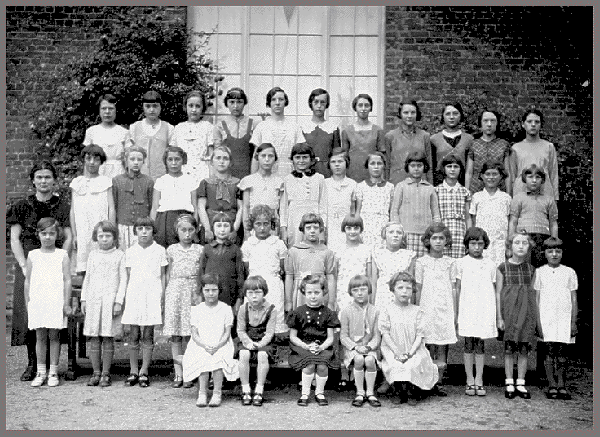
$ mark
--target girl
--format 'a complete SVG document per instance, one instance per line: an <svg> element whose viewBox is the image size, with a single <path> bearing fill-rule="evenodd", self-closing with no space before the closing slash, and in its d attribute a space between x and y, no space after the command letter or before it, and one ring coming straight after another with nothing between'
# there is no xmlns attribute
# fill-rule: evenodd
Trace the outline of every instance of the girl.
<svg viewBox="0 0 600 437"><path fill-rule="evenodd" d="M162 159L164 152L172 137L175 128L169 123L160 119L162 102L161 95L155 91L148 91L142 97L142 107L144 115L144 119L134 122L129 128L127 139L136 145L142 147L148 157L140 171L155 181L161 176L165 174L165 170Z"/></svg>
<svg viewBox="0 0 600 437"><path fill-rule="evenodd" d="M263 277L268 286L269 294L267 301L275 305L276 312L271 316L275 321L275 334L287 332L288 328L284 320L284 303L285 299L284 286L282 279L285 271L285 260L287 256L287 249L283 241L271 233L278 221L275 214L267 205L258 205L253 208L249 217L249 224L254 232L242 246L242 257L246 272L250 275Z"/></svg>
<svg viewBox="0 0 600 437"><path fill-rule="evenodd" d="M383 243L381 239L381 229L390 219L390 209L392 202L394 191L394 186L382 178L386 163L384 154L380 152L375 152L368 155L364 165L368 170L369 177L363 181L357 184L356 193L356 213L362 217L365 227L363 235L363 242L372 249L383 247Z"/></svg>
<svg viewBox="0 0 600 437"><path fill-rule="evenodd" d="M385 138L386 154L389 159L389 170L386 172L387 178L392 184L396 185L408 177L408 175L404 169L404 163L408 154L414 151L421 151L426 155L429 165L429 171L426 172L426 178L429 183L432 183L431 162L431 152L430 135L425 131L415 126L415 122L421 120L421 111L415 100L406 100L400 103L397 116L399 120L399 127L385 134Z"/></svg>
<svg viewBox="0 0 600 437"><path fill-rule="evenodd" d="M178 124L175 128L169 145L179 147L187 154L187 158L183 165L182 172L194 178L196 188L202 179L207 178L210 173L210 167L209 162L212 156L213 144L213 127L211 123L202 119L207 108L206 97L201 91L190 91L184 99L183 105L187 114L188 120Z"/></svg>
<svg viewBox="0 0 600 437"><path fill-rule="evenodd" d="M489 246L489 239L486 232L482 228L472 227L467 230L463 241L468 254L464 257L455 261L452 277L456 279L457 303L456 309L457 313L458 335L465 337L464 359L467 382L465 394L471 396L486 396L486 391L483 387L483 373L485 357L484 344L484 339L497 337L495 288L496 276L496 267L492 261L483 257L483 250ZM473 375L473 353L475 357L476 376Z"/></svg>
<svg viewBox="0 0 600 437"><path fill-rule="evenodd" d="M379 309L375 308L369 301L369 296L372 291L371 282L367 276L359 274L351 278L348 284L347 291L354 301L340 311L341 334L340 339L343 347L344 365L348 370L352 365L356 389L356 396L351 405L361 407L366 400L372 407L380 407L381 403L375 395L374 388L377 372L378 351L381 338L378 326ZM366 380L366 395L363 385Z"/></svg>
<svg viewBox="0 0 600 437"><path fill-rule="evenodd" d="M346 170L350 160L345 150L340 147L333 148L329 161L329 166L333 176L324 180L324 192L321 208L327 232L327 242L328 246L332 251L336 252L344 247L346 239L341 225L344 217L350 214L354 214L356 209L356 191L357 183L346 176Z"/></svg>
<svg viewBox="0 0 600 437"><path fill-rule="evenodd" d="M307 406L312 382L316 370L316 377L315 400L321 406L328 406L328 401L324 394L324 390L328 377L328 368L335 368L339 366L333 355L334 328L340 328L340 323L336 314L325 305L324 300L327 290L325 277L317 274L309 274L302 279L299 287L300 291L306 298L306 304L300 306L288 314L286 321L290 329L290 354L288 360L291 367L297 371L302 369L302 387L301 396L296 403L300 406Z"/></svg>
<svg viewBox="0 0 600 437"><path fill-rule="evenodd" d="M323 230L323 220L317 214L309 213L302 216L299 228L303 236L302 241L296 243L289 249L285 264L285 308L287 312L297 308L305 303L304 294L298 291L304 277L309 274L322 276L326 278L329 298L327 303L330 309L336 310L335 258L332 251L319 241L319 236Z"/></svg>
<svg viewBox="0 0 600 437"><path fill-rule="evenodd" d="M346 235L346 243L344 247L335 252L336 260L337 306L340 310L353 302L352 296L348 292L348 286L350 279L357 275L365 275L370 278L371 276L371 248L361 242L361 235L364 228L364 224L362 218L356 215L347 215L343 220L341 226L341 231Z"/></svg>
<svg viewBox="0 0 600 437"><path fill-rule="evenodd" d="M509 168L510 144L505 140L496 136L497 129L500 124L500 114L494 111L484 109L480 114L479 119L479 126L482 133L481 137L474 140L472 146L467 152L467 160L465 180L465 187L469 189L473 195L482 190L486 186L482 177L483 172L482 168L485 163L489 161L496 161L502 163L505 168ZM504 178L499 184L499 188L503 191L512 191L506 187Z"/></svg>
<svg viewBox="0 0 600 437"><path fill-rule="evenodd" d="M93 241L98 243L99 248L91 252L87 264L87 273L82 285L81 300L81 311L85 316L84 330L83 334L89 337L90 345L88 352L94 373L86 385L106 387L111 385L110 370L114 353L114 336L122 336L121 313L125 295L126 281L126 269L124 261L124 252L117 249L119 245L119 232L114 223L107 221L102 221L95 226L92 236Z"/></svg>
<svg viewBox="0 0 600 437"><path fill-rule="evenodd" d="M418 257L422 256L425 252L421 239L426 228L434 221L440 221L440 212L437 195L433 186L423 179L423 174L429 170L427 158L424 153L418 151L409 153L405 161L405 171L409 174L408 178L401 182L395 187L391 211L391 220L401 222L405 229L408 249L415 251Z"/></svg>
<svg viewBox="0 0 600 437"><path fill-rule="evenodd" d="M375 286L372 299L373 303L380 309L385 307L394 302L394 291L388 288L389 281L393 274L399 271L406 271L413 275L415 266L416 256L414 251L406 249L406 238L402 224L397 221L390 221L381 228L381 238L385 240L385 248L378 248L373 251L372 260L372 282Z"/></svg>
<svg viewBox="0 0 600 437"><path fill-rule="evenodd" d="M232 176L230 169L232 161L232 157L231 150L226 146L221 146L215 148L211 159L211 163L213 167L213 175L201 181L197 191L198 200L197 205L199 216L205 230L205 238L206 242L211 241L214 237L212 231L212 225L214 217L217 213L224 213L230 218L233 224L232 233L232 238L240 230L242 219L242 205L241 192L238 187L239 179Z"/></svg>
<svg viewBox="0 0 600 437"><path fill-rule="evenodd" d="M394 384L398 397L399 403L407 402L412 406L416 405L419 396L415 387L430 391L438 380L437 368L433 362L424 344L425 329L422 308L411 303L413 293L417 291L414 277L406 271L398 271L391 278L389 282L389 289L394 295L394 301L383 309L378 320L378 327L381 333L382 368L387 383Z"/></svg>
<svg viewBox="0 0 600 437"><path fill-rule="evenodd" d="M511 196L499 189L500 183L507 177L504 166L499 161L488 161L483 164L479 177L484 182L484 190L474 193L469 211L472 220L472 224L484 229L489 236L490 240L490 245L488 249L484 251L484 257L490 258L497 266L505 260L505 242L508 234L508 230Z"/></svg>
<svg viewBox="0 0 600 437"><path fill-rule="evenodd" d="M105 94L100 97L97 102L101 123L86 129L83 145L88 146L94 144L102 148L105 154L105 157L99 170L99 174L106 176L110 179L124 172L121 158L128 132L125 128L115 123L116 113L116 106L117 100L115 96L111 94Z"/></svg>
<svg viewBox="0 0 600 437"><path fill-rule="evenodd" d="M357 118L354 123L344 128L341 133L341 145L352 158L346 175L358 183L372 178L367 166L363 167L363 162L367 161L371 155L376 152L385 153L384 131L378 126L372 123L369 119L369 114L373 108L373 99L367 94L359 94L352 100L352 109L356 112Z"/></svg>
<svg viewBox="0 0 600 437"><path fill-rule="evenodd" d="M453 258L462 258L465 254L464 246L460 243L467 228L471 226L471 218L469 214L471 199L471 193L457 181L459 177L464 171L464 165L456 155L450 154L445 157L440 164L445 174L444 182L435 188L438 200L441 217L441 221L449 228L452 236L452 243L445 250L445 254Z"/></svg>
<svg viewBox="0 0 600 437"><path fill-rule="evenodd" d="M537 305L535 293L533 288L535 268L526 261L534 243L525 231L511 235L507 241L507 247L512 253L511 257L499 266L496 273L496 288L497 322L498 330L503 332L505 359L505 398L512 399L517 395L524 399L530 399L531 395L525 386L525 376L527 369L527 358L534 336L537 318L536 309ZM516 352L517 360L518 378L515 383L513 379L514 363L513 356Z"/></svg>
<svg viewBox="0 0 600 437"><path fill-rule="evenodd" d="M311 91L308 100L309 107L312 112L312 118L301 124L301 128L306 141L314 150L316 158L315 170L326 178L331 176L330 168L328 165L328 160L333 149L341 146L340 131L336 124L329 120L325 121L325 112L330 105L330 96L328 92L320 87Z"/></svg>
<svg viewBox="0 0 600 437"><path fill-rule="evenodd" d="M221 404L223 377L230 381L238 379L238 372L237 361L233 360L234 349L231 337L231 330L233 323L233 314L230 306L220 301L219 276L212 274L201 274L199 281L203 302L191 308L191 322L192 340L189 344L183 357L183 377L185 382L190 382L198 377L199 385L198 397L196 403L197 407L206 407L209 372L211 372L214 384L213 393L208 406L217 407Z"/></svg>
<svg viewBox="0 0 600 437"><path fill-rule="evenodd" d="M240 378L242 386L242 405L246 406L251 404L255 406L262 406L264 386L269 369L269 363L273 361L273 353L271 344L275 331L275 321L278 316L278 312L274 305L267 302L265 298L269 290L265 279L261 276L251 276L244 282L243 293L247 300L246 304L240 307L237 317L237 333L241 342L240 346L239 357ZM257 381L253 398L251 393L249 375L251 361L257 365Z"/></svg>
<svg viewBox="0 0 600 437"><path fill-rule="evenodd" d="M425 343L438 369L438 381L433 390L436 395L441 396L447 395L442 386L444 372L447 366L447 361L449 345L457 342L455 330L456 323L455 316L456 298L455 281L452 275L454 260L444 254L445 248L452 245L452 237L449 229L442 223L434 223L427 228L423 237L423 243L429 253L416 260L415 269L415 277L417 285L416 304L420 306L423 312L423 320L426 327L425 333Z"/></svg>
<svg viewBox="0 0 600 437"><path fill-rule="evenodd" d="M148 372L151 362L154 344L154 326L163 324L163 319L166 279L166 270L168 263L165 249L153 241L156 230L154 222L150 217L136 219L134 227L139 242L125 251L125 260L127 283L122 323L131 325L129 342L130 362L130 374L125 381L125 386L132 386L139 382L140 387L148 387L150 383ZM138 348L141 335L142 346L142 367L138 373Z"/></svg>
<svg viewBox="0 0 600 437"><path fill-rule="evenodd" d="M244 238L248 238L252 230L249 221L250 212L256 205L263 204L269 207L275 214L276 221L275 234L279 236L279 209L281 196L283 192L283 186L284 182L282 177L272 173L273 165L278 159L277 152L271 143L262 143L256 150L254 158L258 163L258 171L250 175L244 177L240 182L238 186L243 193L243 221L245 228Z"/></svg>
<svg viewBox="0 0 600 437"><path fill-rule="evenodd" d="M112 193L115 205L116 213L116 221L119 232L119 240L125 249L126 249L137 243L133 228L134 221L140 217L149 217L152 208L154 183L151 177L141 172L147 155L146 151L141 146L133 145L125 149L123 156L124 165L126 173L113 177Z"/></svg>
<svg viewBox="0 0 600 437"><path fill-rule="evenodd" d="M575 271L571 268L561 264L563 242L557 238L551 237L544 241L543 246L548 263L536 270L534 286L536 293L539 336L546 344L545 367L549 386L546 394L549 399L558 399L568 400L572 397L566 389L567 351L567 345L575 343L575 337L577 333L577 315L578 311L577 298L578 280Z"/></svg>
<svg viewBox="0 0 600 437"><path fill-rule="evenodd" d="M24 286L25 301L27 305L28 323L28 328L36 331L37 373L30 386L38 387L47 381L48 386L54 387L59 385L59 379L57 374L60 351L60 345L59 334L60 330L67 327L67 317L73 313L70 306L71 298L71 286L70 263L67 252L63 249L56 248L55 243L60 233L60 228L56 219L50 217L46 217L39 220L37 224L38 237L41 243L41 247L30 252L27 259L26 274ZM50 351L49 373L46 375L46 367L47 347Z"/></svg>
<svg viewBox="0 0 600 437"><path fill-rule="evenodd" d="M432 154L432 162L434 171L433 178L433 185L436 186L443 182L444 178L443 168L439 165L448 154L455 154L461 161L464 167L466 160L466 155L474 140L473 136L461 130L460 125L464 120L464 112L460 103L456 102L444 104L441 116L441 122L443 125L443 130L431 136ZM464 187L465 181L464 174L459 177L459 181Z"/></svg>
<svg viewBox="0 0 600 437"><path fill-rule="evenodd" d="M298 227L301 217L307 213L315 213L320 214L320 204L324 198L323 194L324 188L324 178L322 174L316 173L312 166L315 161L315 153L307 143L298 143L292 149L290 158L293 162L294 170L284 178L284 191L280 202L281 222L281 239L290 247L296 243L302 241L302 232Z"/></svg>
<svg viewBox="0 0 600 437"><path fill-rule="evenodd" d="M94 144L90 144L83 148L81 155L84 165L84 174L73 179L70 185L72 195L70 217L73 236L73 245L77 252L77 260L76 271L82 275L86 270L87 258L94 244L92 240L93 229L98 222L105 220L115 223L115 207L111 188L112 180L107 176L99 174L99 168L106 160L106 155L102 148Z"/></svg>
<svg viewBox="0 0 600 437"><path fill-rule="evenodd" d="M219 294L218 299L234 309L236 315L243 298L239 293L242 288L244 280L244 268L240 248L229 238L232 231L233 224L231 217L224 213L218 212L213 219L213 227L214 239L209 243L205 244L200 263L199 275L201 276L206 273L212 273L217 275L220 279Z"/></svg>
<svg viewBox="0 0 600 437"><path fill-rule="evenodd" d="M526 136L524 140L513 145L511 149L510 162L510 174L512 191L508 192L514 197L521 192L526 192L526 184L520 177L524 169L531 167L534 164L544 172L548 177L547 182L541 188L541 193L551 197L558 202L559 198L559 186L558 163L556 151L553 144L545 140L540 138L540 131L544 121L543 115L538 109L533 109L525 112L522 117L522 126L525 131Z"/></svg>
<svg viewBox="0 0 600 437"><path fill-rule="evenodd" d="M187 153L179 147L167 147L162 159L168 173L159 178L154 185L152 208L149 216L155 221L157 230L156 242L165 248L177 242L177 235L175 224L180 214L191 214L197 219L196 204L196 190L198 185L193 177L183 173L182 167L187 161Z"/></svg>
<svg viewBox="0 0 600 437"><path fill-rule="evenodd" d="M242 179L250 174L251 168L253 150L250 141L256 122L251 118L244 115L244 108L248 103L248 99L244 90L238 87L233 87L228 90L223 100L224 105L230 111L230 115L225 116L222 120L220 124L216 124L214 128L214 147L225 146L229 148L235 158L231 166L231 173L235 178Z"/></svg>
<svg viewBox="0 0 600 437"><path fill-rule="evenodd" d="M291 161L286 160L294 145L305 142L305 138L299 125L290 118L285 116L285 108L289 103L289 99L284 90L279 87L274 87L266 94L266 106L271 109L271 116L257 126L252 135L250 142L256 147L263 143L271 143L274 147L278 155L283 157L284 162L277 162L273 167L273 173L283 178L292 172L293 168ZM258 162L252 162L252 173L256 172L258 166Z"/></svg>
<svg viewBox="0 0 600 437"><path fill-rule="evenodd" d="M203 248L193 242L198 226L197 222L191 214L182 214L177 219L175 226L179 241L180 242L169 246L166 253L169 265L166 273L167 283L165 294L164 321L162 329L162 334L171 336L171 349L175 373L175 378L172 384L172 388L191 388L190 382L184 385L182 366L181 362L183 341L184 337L188 340L191 334L190 323L190 311L193 298L196 294L198 272Z"/></svg>

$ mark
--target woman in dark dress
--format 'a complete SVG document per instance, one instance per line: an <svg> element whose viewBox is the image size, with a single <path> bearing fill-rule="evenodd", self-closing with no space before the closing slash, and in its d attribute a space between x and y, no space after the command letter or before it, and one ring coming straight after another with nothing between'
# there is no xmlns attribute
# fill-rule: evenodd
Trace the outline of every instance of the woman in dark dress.
<svg viewBox="0 0 600 437"><path fill-rule="evenodd" d="M70 208L68 196L61 196L54 194L55 184L57 180L57 172L50 161L42 161L34 165L30 173L30 178L35 188L36 192L17 202L7 212L7 224L10 228L11 239L10 244L18 265L15 269L11 342L11 346L27 345L28 357L28 364L26 370L21 376L21 381L31 381L35 376L37 370L35 330L28 330L27 306L24 295L24 283L27 257L30 251L42 247L36 233L36 224L41 218L51 217L57 220L62 228L62 234L56 242L56 247L63 248L69 253L71 246L71 235L69 213Z"/></svg>

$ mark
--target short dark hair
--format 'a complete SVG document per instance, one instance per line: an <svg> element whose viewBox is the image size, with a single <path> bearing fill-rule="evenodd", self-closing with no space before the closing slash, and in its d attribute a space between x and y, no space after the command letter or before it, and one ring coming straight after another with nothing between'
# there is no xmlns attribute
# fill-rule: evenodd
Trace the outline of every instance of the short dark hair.
<svg viewBox="0 0 600 437"><path fill-rule="evenodd" d="M317 88L312 91L309 96L308 101L309 108L312 110L312 103L315 98L316 97L320 95L324 94L328 97L327 98L326 108L329 108L330 104L330 96L328 92L325 89L321 88Z"/></svg>
<svg viewBox="0 0 600 437"><path fill-rule="evenodd" d="M467 229L464 236L463 240L463 244L468 252L469 241L477 241L483 238L484 244L484 248L487 249L490 243L490 241L486 231L479 227L474 226Z"/></svg>
<svg viewBox="0 0 600 437"><path fill-rule="evenodd" d="M41 232L45 230L46 229L53 227L56 229L57 233L57 238L59 238L61 234L61 228L59 223L55 218L51 217L43 217L37 222L36 227L36 232Z"/></svg>
<svg viewBox="0 0 600 437"><path fill-rule="evenodd" d="M382 158L384 164L384 168L387 164L387 159L384 153L382 152L377 151L369 153L365 161L364 167L367 169L368 169L369 160L370 160L372 156L377 156L381 158Z"/></svg>
<svg viewBox="0 0 600 437"><path fill-rule="evenodd" d="M199 287L198 291L201 293L203 287L207 285L217 285L219 292L220 295L221 291L221 286L220 279L219 275L218 275L214 273L205 273L204 275L200 276L199 281Z"/></svg>
<svg viewBox="0 0 600 437"><path fill-rule="evenodd" d="M508 175L507 176L506 170L504 166L500 161L494 160L487 160L483 165L481 170L479 174L479 178L482 179L485 172L491 169L497 169L503 179L506 179Z"/></svg>
<svg viewBox="0 0 600 437"><path fill-rule="evenodd" d="M552 237L552 236L543 241L542 246L542 247L544 251L550 249L563 249L563 241L557 237Z"/></svg>
<svg viewBox="0 0 600 437"><path fill-rule="evenodd" d="M299 226L299 231L303 233L304 229L307 224L318 224L322 232L324 228L324 224L323 220L318 214L311 212L312 213L307 213L302 216Z"/></svg>
<svg viewBox="0 0 600 437"><path fill-rule="evenodd" d="M138 217L135 221L133 226L134 230L134 234L137 235L137 231L136 228L139 227L152 227L153 231L154 236L157 232L157 228L154 220L150 217Z"/></svg>
<svg viewBox="0 0 600 437"><path fill-rule="evenodd" d="M478 118L478 125L481 129L482 125L482 121L484 113L487 112L494 114L497 120L497 131L499 128L501 119L501 115L498 111L484 108L480 112Z"/></svg>
<svg viewBox="0 0 600 437"><path fill-rule="evenodd" d="M330 162L332 157L339 155L344 154L344 159L346 163L346 168L348 168L350 164L350 157L348 151L342 147L337 147L333 148L329 156L329 161L328 165L330 166Z"/></svg>
<svg viewBox="0 0 600 437"><path fill-rule="evenodd" d="M437 233L442 233L446 239L445 247L452 247L452 238L451 233L448 227L442 222L434 222L429 226L427 227L424 233L421 238L422 243L428 252L431 248L430 240L433 235Z"/></svg>
<svg viewBox="0 0 600 437"><path fill-rule="evenodd" d="M183 103L183 107L185 112L187 109L187 103L190 98L195 97L199 97L201 100L202 105L203 109L202 110L202 114L206 113L207 107L207 99L205 94L200 91L196 90L191 90L193 91L188 92L184 98Z"/></svg>
<svg viewBox="0 0 600 437"><path fill-rule="evenodd" d="M102 165L105 161L106 163L107 157L105 151L99 146L95 144L89 144L83 148L80 154L82 160L85 160L86 155L93 157L99 157Z"/></svg>
<svg viewBox="0 0 600 437"><path fill-rule="evenodd" d="M419 106L415 100L403 100L399 105L397 117L401 118L402 107L405 105L411 105L415 107L416 109L416 121L420 121L422 117L422 113Z"/></svg>
<svg viewBox="0 0 600 437"><path fill-rule="evenodd" d="M364 230L364 222L361 216L357 214L347 214L342 221L341 226L341 232L344 233L347 226L354 227L359 227L362 233Z"/></svg>
<svg viewBox="0 0 600 437"><path fill-rule="evenodd" d="M301 142L303 143L298 143L293 146L291 152L290 156L290 160L293 160L294 155L304 155L306 154L310 156L311 161L314 161L316 156L314 151L312 147L307 143L305 142Z"/></svg>
<svg viewBox="0 0 600 437"><path fill-rule="evenodd" d="M58 179L58 174L56 169L52 163L48 160L43 160L35 163L30 172L29 176L32 182L34 181L35 175L36 172L42 170L50 170L52 174L54 179Z"/></svg>
<svg viewBox="0 0 600 437"><path fill-rule="evenodd" d="M444 168L447 165L455 163L459 165L460 169L460 175L464 175L465 173L465 168L464 164L460 158L456 155L454 153L450 153L443 158L440 164L440 167L445 176Z"/></svg>
<svg viewBox="0 0 600 437"><path fill-rule="evenodd" d="M265 215L269 221L272 229L276 229L278 222L278 218L276 213L269 206L262 204L258 204L253 207L248 216L247 224L246 224L248 228L252 229L257 218L262 215Z"/></svg>
<svg viewBox="0 0 600 437"><path fill-rule="evenodd" d="M151 90L145 93L142 97L142 103L155 103L162 104L162 100L161 95L157 91Z"/></svg>
<svg viewBox="0 0 600 437"><path fill-rule="evenodd" d="M104 232L111 233L113 236L115 247L118 248L119 246L119 231L117 225L112 222L107 220L104 220L97 223L94 227L92 234L92 241L97 242L97 236L98 232Z"/></svg>
<svg viewBox="0 0 600 437"><path fill-rule="evenodd" d="M362 94L359 94L353 99L352 104L352 108L355 112L356 111L356 107L358 102L358 100L362 98L367 100L372 108L373 108L373 101L372 97L368 94L364 93L360 93Z"/></svg>
<svg viewBox="0 0 600 437"><path fill-rule="evenodd" d="M530 108L524 112L521 118L521 122L525 122L526 118L527 120L528 115L533 114L537 115L540 119L540 124L543 125L544 123L544 117L541 111L536 108Z"/></svg>
<svg viewBox="0 0 600 437"><path fill-rule="evenodd" d="M97 106L100 106L102 102L102 101L106 101L111 104L116 105L117 103L117 97L112 94L108 93L100 96L97 101Z"/></svg>
<svg viewBox="0 0 600 437"><path fill-rule="evenodd" d="M163 154L162 160L166 168L167 166L167 158L169 153L177 153L181 156L183 165L187 164L187 154L181 147L177 146L167 146Z"/></svg>
<svg viewBox="0 0 600 437"><path fill-rule="evenodd" d="M275 161L279 160L278 159L278 156L276 148L274 147L272 143L261 143L256 149L254 153L254 159L258 161L258 154L264 150L270 148L274 149Z"/></svg>
<svg viewBox="0 0 600 437"><path fill-rule="evenodd" d="M546 180L546 174L543 169L535 164L533 164L528 167L523 169L521 175L521 180L526 183L526 176L529 175L539 175L541 178L543 184Z"/></svg>
<svg viewBox="0 0 600 437"><path fill-rule="evenodd" d="M223 100L224 106L227 107L227 101L231 99L239 99L243 100L245 106L246 105L248 104L248 99L246 94L242 88L238 87L233 87L228 90Z"/></svg>
<svg viewBox="0 0 600 437"><path fill-rule="evenodd" d="M404 166L405 173L409 173L409 164L412 162L422 162L424 167L423 172L426 173L430 170L430 165L424 152L416 150L408 154L405 161Z"/></svg>
<svg viewBox="0 0 600 437"><path fill-rule="evenodd" d="M363 275L359 274L354 276L349 280L348 285L348 294L352 295L351 294L351 289L363 286L367 286L368 290L368 294L372 294L372 284L369 278L365 275Z"/></svg>
<svg viewBox="0 0 600 437"><path fill-rule="evenodd" d="M310 274L302 278L299 288L300 292L304 295L306 290L306 285L311 284L318 284L323 291L324 294L327 294L328 290L327 289L327 284L326 279L324 275L316 274Z"/></svg>
<svg viewBox="0 0 600 437"><path fill-rule="evenodd" d="M248 290L254 290L258 289L262 290L265 296L268 294L268 285L266 281L262 276L258 275L254 275L248 277L243 284L242 293L245 297Z"/></svg>
<svg viewBox="0 0 600 437"><path fill-rule="evenodd" d="M282 92L284 95L285 104L283 105L287 107L289 104L289 98L286 92L281 88L277 86L269 90L266 96L266 106L270 108L272 97L278 92Z"/></svg>
<svg viewBox="0 0 600 437"><path fill-rule="evenodd" d="M455 101L456 102L449 102L445 103L442 109L441 116L441 123L444 124L444 114L446 110L447 107L450 106L455 107L458 111L460 115L460 119L459 123L464 121L464 111L461 104L460 103Z"/></svg>
<svg viewBox="0 0 600 437"><path fill-rule="evenodd" d="M393 293L395 286L398 282L410 282L412 286L413 292L414 294L417 290L415 277L406 271L398 271L392 275L388 283L390 291Z"/></svg>
<svg viewBox="0 0 600 437"><path fill-rule="evenodd" d="M229 214L228 214L224 212L217 212L213 217L211 223L211 228L215 229L214 228L214 224L217 223L221 222L225 222L229 223L231 227L231 231L233 231L234 221Z"/></svg>

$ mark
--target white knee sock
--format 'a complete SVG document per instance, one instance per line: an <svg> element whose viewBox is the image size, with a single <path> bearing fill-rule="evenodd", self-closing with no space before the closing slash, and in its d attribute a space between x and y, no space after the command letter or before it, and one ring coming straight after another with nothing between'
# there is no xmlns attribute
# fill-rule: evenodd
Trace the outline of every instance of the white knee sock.
<svg viewBox="0 0 600 437"><path fill-rule="evenodd" d="M314 373L308 374L307 374L303 372L302 375L302 388L301 392L302 396L308 396L310 393L311 388L311 384L315 374Z"/></svg>
<svg viewBox="0 0 600 437"><path fill-rule="evenodd" d="M366 373L365 371L366 388L366 392L368 396L370 395L374 395L374 389L377 373L376 371L367 371Z"/></svg>
<svg viewBox="0 0 600 437"><path fill-rule="evenodd" d="M316 375L316 382L315 395L324 394L324 391L328 376L320 377L322 376Z"/></svg>
<svg viewBox="0 0 600 437"><path fill-rule="evenodd" d="M355 381L357 395L363 395L365 394L364 387L365 371L363 370L356 370L355 368L353 372Z"/></svg>

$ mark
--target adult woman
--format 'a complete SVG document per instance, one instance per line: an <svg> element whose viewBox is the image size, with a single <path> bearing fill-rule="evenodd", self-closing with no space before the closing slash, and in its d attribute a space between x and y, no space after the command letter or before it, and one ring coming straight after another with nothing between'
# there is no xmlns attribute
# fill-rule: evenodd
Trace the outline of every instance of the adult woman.
<svg viewBox="0 0 600 437"><path fill-rule="evenodd" d="M244 115L244 108L248 103L248 99L243 89L235 87L228 90L224 98L224 105L230 110L230 115L224 117L221 123L215 124L214 131L214 147L217 148L221 145L229 147L232 153L231 173L233 177L240 179L250 174L253 152L250 142L253 130L257 124L252 118Z"/></svg>
<svg viewBox="0 0 600 437"><path fill-rule="evenodd" d="M27 306L24 295L24 283L27 257L30 251L42 247L36 233L36 224L41 218L51 217L57 220L62 228L62 235L56 242L56 247L61 247L69 253L71 246L71 238L68 196L56 196L54 192L57 173L53 165L48 161L42 161L34 165L30 173L30 178L35 188L35 193L20 200L9 209L7 215L7 224L10 228L11 239L10 244L18 265L15 269L11 342L11 346L27 345L28 363L26 370L21 376L21 381L31 381L35 376L37 370L36 351L36 335L35 330L28 330Z"/></svg>
<svg viewBox="0 0 600 437"><path fill-rule="evenodd" d="M271 116L257 126L254 131L250 141L255 148L259 146L263 143L271 143L274 147L279 158L273 167L273 174L282 177L282 178L291 173L293 169L290 157L292 147L296 144L305 142L305 138L298 124L291 119L285 116L285 108L289 103L289 99L284 90L279 87L274 87L266 94L266 106L271 109ZM254 160L252 163L252 173L256 172L258 168L258 161Z"/></svg>
<svg viewBox="0 0 600 437"><path fill-rule="evenodd" d="M93 144L99 145L104 151L107 157L106 161L100 167L99 174L111 178L125 172L121 159L125 141L128 135L128 130L121 126L115 123L116 115L116 108L117 100L115 96L111 94L105 94L99 98L98 103L101 123L90 127L86 130L83 145L84 147Z"/></svg>
<svg viewBox="0 0 600 437"><path fill-rule="evenodd" d="M380 127L372 123L369 119L369 114L372 110L373 104L372 98L367 94L359 94L352 100L352 107L357 115L356 121L342 130L341 140L343 148L347 151L350 158L350 163L346 175L357 182L361 182L369 178L368 171L364 165L369 154L377 151L385 153L384 132Z"/></svg>

